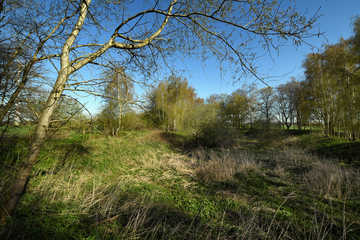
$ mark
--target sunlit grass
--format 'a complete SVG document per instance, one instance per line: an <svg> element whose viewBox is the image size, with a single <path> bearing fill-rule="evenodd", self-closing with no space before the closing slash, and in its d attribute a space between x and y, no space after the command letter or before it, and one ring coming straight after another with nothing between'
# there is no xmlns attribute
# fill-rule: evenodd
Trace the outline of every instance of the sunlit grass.
<svg viewBox="0 0 360 240"><path fill-rule="evenodd" d="M1 239L158 239L339 239L345 236L349 239L356 239L359 234L360 223L359 216L360 171L343 166L335 159L325 158L299 146L303 137L285 133L262 135L260 131L246 137L238 147L226 149L181 149L184 134L155 131L123 132L119 138L95 134L55 137L45 144L37 165L32 172L28 189L17 208L0 231ZM2 198L17 166L26 150L28 139L17 138L3 143L1 164L6 167L1 170L0 192ZM252 141L256 146L248 145ZM266 137L270 143L265 142Z"/></svg>

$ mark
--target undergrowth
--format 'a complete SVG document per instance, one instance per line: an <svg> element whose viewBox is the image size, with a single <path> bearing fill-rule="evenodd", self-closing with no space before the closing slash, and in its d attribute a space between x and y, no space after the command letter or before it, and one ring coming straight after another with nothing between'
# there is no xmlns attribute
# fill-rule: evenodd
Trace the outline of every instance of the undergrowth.
<svg viewBox="0 0 360 240"><path fill-rule="evenodd" d="M27 191L15 210L0 229L0 239L360 239L360 174L358 170L341 164L335 159L320 157L309 149L300 148L301 138L287 133L268 134L255 133L229 149L197 147L189 150L183 142L186 135L156 131L136 131L131 134L127 131L117 138L93 134L62 137L58 136L45 143L37 164L32 172ZM2 200L21 159L25 156L28 138L7 138L1 143L0 158L1 169L0 192ZM246 141L252 141L258 145L248 145ZM269 135L278 137L272 140Z"/></svg>

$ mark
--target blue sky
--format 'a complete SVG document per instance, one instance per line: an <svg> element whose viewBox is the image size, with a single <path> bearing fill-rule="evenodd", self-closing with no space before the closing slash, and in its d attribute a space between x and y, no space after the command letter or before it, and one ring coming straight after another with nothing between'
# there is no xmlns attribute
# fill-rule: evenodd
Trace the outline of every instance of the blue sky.
<svg viewBox="0 0 360 240"><path fill-rule="evenodd" d="M307 11L307 18L313 16L320 8L319 13L323 15L318 21L315 27L312 31L314 33L323 32L324 36L311 38L307 40L310 44L319 48L324 44L335 44L341 37L347 38L351 35L352 31L351 23L352 17L360 13L360 0L299 0L295 2L302 13ZM185 75L192 86L196 89L198 96L204 99L210 95L215 93L219 94L224 93L229 94L240 87L245 83L250 84L255 82L259 88L267 86L253 78L241 79L237 82L232 82L230 75L221 74L217 61L209 59L204 66L200 61L192 60L188 60L179 64L179 68L186 69ZM317 51L310 46L302 45L295 49L290 42L289 45L281 47L279 55L273 54L274 64L268 56L257 60L257 65L262 67L258 68L258 73L270 76L284 76L279 78L266 78L267 84L274 87L287 81L292 76L297 77L301 77L303 72L301 66L306 54ZM92 113L96 113L100 105L100 99L95 100L92 96L82 99L78 99L84 102L88 102L87 107ZM136 88L136 92L141 95L140 88ZM283 3L285 5L288 0L284 0Z"/></svg>
<svg viewBox="0 0 360 240"><path fill-rule="evenodd" d="M351 17L360 14L360 0L297 0L297 6L300 7L302 12L308 10L307 16L312 16L320 7L320 12L323 16L318 20L318 24L313 30L313 32L324 32L324 37L315 37L307 40L309 43L319 48L324 44L335 44L341 37L347 38L352 34ZM258 71L263 74L271 76L281 76L289 74L281 78L270 78L266 80L267 84L274 87L287 81L292 76L297 77L302 75L303 71L301 66L306 54L317 51L306 45L302 45L296 49L290 44L282 47L279 56L273 56L275 63L272 62L268 57L264 57L256 62L261 66ZM203 69L200 63L191 60L189 70L192 70L192 78L188 78L191 85L196 89L199 96L205 98L213 93L230 93L239 88L245 83L249 84L255 82L259 88L266 87L264 84L254 79L244 79L236 83L229 82L230 76L225 76L223 81L220 80L220 72L215 62L208 63L208 67Z"/></svg>

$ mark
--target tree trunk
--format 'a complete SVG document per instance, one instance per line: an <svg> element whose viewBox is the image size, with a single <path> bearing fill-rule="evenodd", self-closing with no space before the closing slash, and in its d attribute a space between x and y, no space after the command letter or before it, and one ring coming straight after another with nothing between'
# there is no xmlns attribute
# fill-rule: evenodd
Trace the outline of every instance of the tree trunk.
<svg viewBox="0 0 360 240"><path fill-rule="evenodd" d="M86 16L88 7L91 1L92 0L84 0L81 5L79 10L80 10L79 18L72 31L65 43L64 43L60 58L60 71L58 74L57 79L48 98L44 109L35 130L29 149L27 156L20 169L17 173L13 181L10 189L3 201L0 211L0 224L4 223L6 218L19 201L25 192L29 176L33 167L37 163L37 159L43 143L46 141L47 133L51 116L64 89L69 76L72 72L76 70L76 67L70 65L69 58L69 52L76 38L84 23Z"/></svg>
<svg viewBox="0 0 360 240"><path fill-rule="evenodd" d="M43 111L35 130L30 146L27 156L21 167L17 173L13 181L12 185L3 202L0 211L0 224L4 222L6 218L25 192L26 188L26 183L28 182L29 176L33 167L37 162L37 158L43 143L46 141L47 133L50 119L57 103L62 93L67 79L67 75L65 71L61 71L56 82L55 86L50 94L46 103L46 107Z"/></svg>

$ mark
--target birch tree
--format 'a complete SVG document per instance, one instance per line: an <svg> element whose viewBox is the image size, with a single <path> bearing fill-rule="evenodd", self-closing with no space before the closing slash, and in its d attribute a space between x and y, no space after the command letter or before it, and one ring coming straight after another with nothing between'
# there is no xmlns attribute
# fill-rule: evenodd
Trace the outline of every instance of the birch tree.
<svg viewBox="0 0 360 240"><path fill-rule="evenodd" d="M134 84L131 79L127 75L123 67L117 66L109 70L107 68L103 73L104 83L102 96L104 104L102 110L100 114L100 118L102 122L108 122L105 125L111 129L113 135L117 135L119 131L122 131L124 126L124 118L130 107L130 103L134 101Z"/></svg>
<svg viewBox="0 0 360 240"><path fill-rule="evenodd" d="M349 139L356 140L359 127L358 121L359 111L359 87L357 83L357 79L359 75L358 65L355 60L354 53L347 40L340 39L339 43L332 45L327 45L322 53L309 54L305 60L303 66L305 68L306 84L310 90L313 113L319 124L323 125L323 134L326 136L334 136L336 127L339 137L341 129L345 132Z"/></svg>
<svg viewBox="0 0 360 240"><path fill-rule="evenodd" d="M203 103L203 99L198 98L194 88L190 86L187 80L178 76L172 75L167 79L159 84L148 96L149 103L148 107L148 113L152 115L152 119L155 125L169 131L177 130L183 128L183 119L187 112L194 108L198 105Z"/></svg>
<svg viewBox="0 0 360 240"><path fill-rule="evenodd" d="M78 88L88 80L73 82L68 80L74 73L82 71L91 65L109 65L105 54L114 54L128 67L144 76L144 80L152 79L162 67L174 68L178 65L173 60L179 57L188 57L195 56L204 61L211 56L232 65L231 70L236 79L248 76L256 76L256 67L252 61L258 57L270 52L271 47L278 51L279 46L289 42L297 46L307 37L312 36L309 32L319 16L316 15L308 19L297 10L293 2L291 7L275 0L265 1L260 0L238 1L227 0L204 1L170 0L145 1L140 4L136 1L73 0L35 1L44 13L37 19L42 22L34 30L38 36L32 57L24 70L24 75L37 60L49 60L56 70L56 78L52 83L52 89L35 130L27 155L15 177L10 189L2 204L0 212L0 223L4 221L21 197L32 168L36 163L42 144L46 141L50 118L65 89L72 86ZM264 47L261 52L252 48L252 40Z"/></svg>

